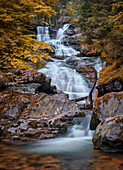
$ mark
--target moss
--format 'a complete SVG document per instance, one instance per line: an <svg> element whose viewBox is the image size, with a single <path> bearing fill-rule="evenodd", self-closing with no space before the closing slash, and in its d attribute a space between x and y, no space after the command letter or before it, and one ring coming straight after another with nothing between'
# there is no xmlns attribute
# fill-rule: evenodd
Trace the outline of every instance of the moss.
<svg viewBox="0 0 123 170"><path fill-rule="evenodd" d="M114 117L108 120L107 123L110 122L116 121L117 122L122 122L123 124L123 116L118 116Z"/></svg>
<svg viewBox="0 0 123 170"><path fill-rule="evenodd" d="M100 71L99 76L100 77L98 82L98 86L104 84L113 79L117 79L121 81L122 83L123 81L123 63L122 65L123 61L123 58L121 57L122 58L118 58L120 59L113 64L113 65L106 67L105 67Z"/></svg>

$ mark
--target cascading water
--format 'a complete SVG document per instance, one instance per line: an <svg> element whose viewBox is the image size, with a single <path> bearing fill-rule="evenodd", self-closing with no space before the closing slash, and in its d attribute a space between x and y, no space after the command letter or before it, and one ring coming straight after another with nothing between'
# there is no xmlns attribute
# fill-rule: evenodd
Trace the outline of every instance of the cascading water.
<svg viewBox="0 0 123 170"><path fill-rule="evenodd" d="M40 142L37 142L31 145L31 147L27 148L26 151L39 153L46 154L64 154L73 153L77 153L77 154L87 150L91 147L92 147L92 143L91 140L94 133L94 131L89 130L90 120L91 117L89 116L87 116L83 118L77 118L73 119L73 126L69 127L68 126L68 131L66 135L66 137L59 138L53 139L44 140Z"/></svg>
<svg viewBox="0 0 123 170"><path fill-rule="evenodd" d="M61 28L59 28L58 33L57 31L56 38L57 40L62 39L60 38L64 36L64 32L68 29L69 25L70 24L66 24Z"/></svg>
<svg viewBox="0 0 123 170"><path fill-rule="evenodd" d="M54 46L56 56L63 55L67 56L68 57L63 60L53 59L53 61L48 63L46 68L43 68L37 71L44 73L49 77L51 78L51 83L52 85L56 85L57 89L61 90L68 94L70 99L86 96L88 95L91 89L89 85L88 86L88 81L73 69L70 66L67 62L70 58L76 58L77 51L70 47L64 46L64 44L62 44L62 38L65 38L64 33L64 32L68 27L68 25L63 26L65 27L59 29L55 41L54 39L46 41L45 42L53 46ZM90 118L92 117L88 115L86 117L80 118L75 118L73 121L73 126L69 127L68 126L68 131L65 137L61 138L52 139L44 140L40 142L34 143L32 148L32 144L26 151L39 152L43 154L69 153L75 153L75 152L79 153L89 149L90 148L92 148L92 144L91 140L93 135L93 131L89 130ZM81 62L83 60L85 64L89 65L89 63L94 66L97 71L97 72L102 68L101 66L101 62L96 58L80 58Z"/></svg>
<svg viewBox="0 0 123 170"><path fill-rule="evenodd" d="M44 27L40 26L37 27L37 39L38 41L42 41L52 46L54 50L55 54L55 56L73 56L78 54L79 52L75 50L71 47L67 45L66 47L63 43L63 41L65 37L64 32L68 29L69 25L70 24L66 24L62 27L64 28L59 28L58 33L57 31L56 39L50 39L50 37L48 27Z"/></svg>
<svg viewBox="0 0 123 170"><path fill-rule="evenodd" d="M50 40L49 32L49 28L48 27L38 26L37 27L37 40L39 41L46 42L44 41Z"/></svg>
<svg viewBox="0 0 123 170"><path fill-rule="evenodd" d="M56 85L57 89L60 90L64 91L65 93L69 94L69 99L72 99L77 98L81 96L87 96L89 94L90 88L89 88L87 83L83 77L78 73L77 74L76 70L65 66L65 60L56 60L55 58L54 62L49 62L47 65L48 69L46 68L44 68L37 71L45 73L48 77L52 78L51 79L51 83L52 85Z"/></svg>

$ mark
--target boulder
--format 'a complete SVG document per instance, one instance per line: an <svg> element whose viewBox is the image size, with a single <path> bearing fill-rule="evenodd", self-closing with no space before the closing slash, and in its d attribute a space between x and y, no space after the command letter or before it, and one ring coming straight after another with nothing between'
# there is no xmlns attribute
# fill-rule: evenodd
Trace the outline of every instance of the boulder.
<svg viewBox="0 0 123 170"><path fill-rule="evenodd" d="M45 27L50 26L48 25L50 24L45 21L41 21L40 23L39 21L37 25L40 26L47 26Z"/></svg>
<svg viewBox="0 0 123 170"><path fill-rule="evenodd" d="M71 126L71 120L75 117L82 116L86 115L81 111L79 107L76 103L69 100L68 95L58 90L54 87L50 85L50 79L45 76L44 74L29 70L19 70L15 69L17 70L13 70L14 74L14 81L18 83L13 86L8 86L0 95L0 120L1 118L0 125L0 140L5 142L10 140L15 141L15 140L28 141L52 138L62 134L66 132L67 126Z"/></svg>
<svg viewBox="0 0 123 170"><path fill-rule="evenodd" d="M92 141L93 141L94 147L96 149L100 149L106 152L123 152L123 115L121 116L119 116L107 118L98 125L97 127Z"/></svg>
<svg viewBox="0 0 123 170"><path fill-rule="evenodd" d="M71 121L74 117L85 116L85 114L81 111L76 103L72 102L69 100L67 95L60 91L58 91L57 94L49 95L45 93L29 94L19 93L7 94L3 94L0 99L0 104L2 105L1 110L0 119L1 117L0 126L0 133L1 135L0 140L4 141L9 140L7 141L13 140L13 141L17 140L24 141L22 140L30 141L33 139L37 140L42 139L46 139L56 137L64 133L66 133L67 127L71 125Z"/></svg>
<svg viewBox="0 0 123 170"><path fill-rule="evenodd" d="M67 23L71 20L71 17L67 16L61 16L59 20L58 19L58 24L63 25Z"/></svg>
<svg viewBox="0 0 123 170"><path fill-rule="evenodd" d="M77 104L73 102L72 102L68 99L68 95L60 91L57 91L57 94L51 95L50 95L43 93L36 94L35 99L35 105L33 102L28 105L26 110L21 114L26 115L29 113L29 115L48 115L53 116L61 114L65 112L66 112L66 114L72 113L73 114L84 116L83 112L79 109ZM34 99L34 96L33 97Z"/></svg>
<svg viewBox="0 0 123 170"><path fill-rule="evenodd" d="M112 79L107 82L107 83L99 85L96 87L98 90L98 97L100 97L104 95L105 94L112 92L118 92L123 91L123 82L122 84L121 80L116 79Z"/></svg>
<svg viewBox="0 0 123 170"><path fill-rule="evenodd" d="M120 115L123 115L123 92L114 92L106 94L105 95L99 98L96 98L93 105L93 112L91 120L90 127L92 130L96 129L97 126L100 122L105 120L106 118Z"/></svg>
<svg viewBox="0 0 123 170"><path fill-rule="evenodd" d="M0 111L0 118L12 119L16 120L20 115L24 108L26 107L27 103L29 103L30 99L29 101L28 97L24 97L24 95L17 95L16 93L14 94L9 93L3 94L1 92L0 97L0 106L1 104Z"/></svg>
<svg viewBox="0 0 123 170"><path fill-rule="evenodd" d="M51 79L46 77L46 75L40 72L39 72L32 70L25 70L13 69L12 71L15 76L14 82L15 80L16 84L14 88L14 92L19 89L23 91L19 91L22 92L27 93L31 93L35 94L37 92L44 92L49 94L50 93L55 93L56 91L56 87L52 86L51 85ZM8 89L12 88L11 85Z"/></svg>

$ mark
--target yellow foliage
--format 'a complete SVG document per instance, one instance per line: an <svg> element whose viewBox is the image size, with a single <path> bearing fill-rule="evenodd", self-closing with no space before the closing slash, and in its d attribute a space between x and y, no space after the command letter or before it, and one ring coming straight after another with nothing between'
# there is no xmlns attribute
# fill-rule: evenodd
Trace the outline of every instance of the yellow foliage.
<svg viewBox="0 0 123 170"><path fill-rule="evenodd" d="M123 83L123 58L121 58L117 60L113 65L106 67L105 67L101 70L99 74L100 78L98 82L98 85L104 84L111 80L112 79L117 79L122 81Z"/></svg>
<svg viewBox="0 0 123 170"><path fill-rule="evenodd" d="M28 28L33 25L32 24L32 17L35 16L40 13L43 13L48 16L55 15L56 13L52 8L49 3L53 3L53 0L44 1L42 0L11 0L7 1L3 0L0 0L0 45L1 43L0 50L0 63L1 69L5 68L9 68L9 66L11 66L15 68L21 68L30 69L36 66L37 64L41 66L44 66L46 57L46 61L49 57L48 54L43 51L43 49L47 48L53 51L50 45L40 42L37 41L35 35L26 28Z"/></svg>

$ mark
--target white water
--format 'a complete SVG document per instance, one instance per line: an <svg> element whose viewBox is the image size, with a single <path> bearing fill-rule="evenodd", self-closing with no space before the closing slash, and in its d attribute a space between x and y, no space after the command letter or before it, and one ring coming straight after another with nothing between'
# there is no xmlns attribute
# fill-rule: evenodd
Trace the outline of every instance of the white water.
<svg viewBox="0 0 123 170"><path fill-rule="evenodd" d="M77 74L76 70L65 66L65 64L64 66L65 60L56 60L55 58L54 62L49 62L47 65L48 68L43 68L37 71L44 73L49 77L51 78L51 83L52 85L56 85L57 89L60 90L64 91L65 93L69 94L69 99L73 99L82 96L87 96L89 94L90 88L89 88L87 83L83 77L78 73Z"/></svg>
<svg viewBox="0 0 123 170"><path fill-rule="evenodd" d="M40 41L44 42L48 40L50 40L49 31L48 27L38 26L37 27L37 40Z"/></svg>
<svg viewBox="0 0 123 170"><path fill-rule="evenodd" d="M39 153L46 154L57 154L74 153L79 153L83 151L85 151L92 147L92 142L91 142L94 131L89 130L89 128L90 116L87 116L83 118L75 118L73 121L74 125L73 126L68 128L68 133L67 131L66 137L52 139L44 140L37 142L33 144L29 147L26 150L26 151Z"/></svg>
<svg viewBox="0 0 123 170"><path fill-rule="evenodd" d="M86 79L76 72L76 70L71 68L69 64L67 64L67 60L71 58L76 58L77 51L70 47L64 46L62 43L62 38L65 38L64 33L64 32L67 28L68 25L63 26L65 27L59 29L57 34L57 38L58 39L45 41L46 42L54 47L56 56L63 55L67 56L67 58L63 60L54 59L53 62L49 62L47 65L47 68L43 68L37 71L47 74L45 75L49 77L50 77L52 81L51 82L52 85L56 85L57 89L61 90L68 94L69 94L69 98L71 99L88 95L91 89L88 84ZM73 121L73 125L74 126L68 127L68 131L65 137L53 139L44 140L39 142L37 142L25 150L33 152L38 152L44 154L56 154L73 153L77 152L77 153L81 152L86 151L92 148L92 142L91 142L94 131L89 130L90 120L91 116L85 116L87 117L79 118L75 118ZM79 60L83 60L83 63L93 65L97 71L98 73L101 68L101 62L97 57L96 59L92 58L87 58L85 57Z"/></svg>
<svg viewBox="0 0 123 170"><path fill-rule="evenodd" d="M87 96L89 93L90 89L85 79L78 73L77 73L75 69L71 69L70 67L66 67L65 65L66 59L64 60L60 60L54 59L54 62L50 62L47 64L47 68L43 68L37 71L44 73L49 77L52 79L51 84L56 86L58 90L61 90L68 94L69 94L69 98L72 99L82 96ZM75 57L78 53L79 52L73 49L73 48L69 46L65 46L62 42L62 39L66 38L65 34L64 36L64 32L68 29L69 25L70 24L66 24L62 27L64 28L59 28L57 35L55 40L53 39L46 41L45 42L53 46L55 51L55 56L66 56L70 58L71 56L72 58ZM39 34L40 27L37 27L38 31L37 31ZM47 29L47 27L44 27L44 29ZM42 31L42 26L41 28L41 33ZM44 33L45 35L45 30Z"/></svg>
<svg viewBox="0 0 123 170"><path fill-rule="evenodd" d="M62 39L60 38L64 36L64 32L68 29L69 25L70 24L66 24L61 28L59 28L58 33L57 31L56 38L57 40Z"/></svg>
<svg viewBox="0 0 123 170"><path fill-rule="evenodd" d="M57 31L56 39L51 39L50 40L49 31L48 27L44 27L40 26L37 27L37 39L38 41L42 41L52 46L55 52L55 56L74 56L78 54L80 52L75 50L72 47L63 45L63 41L65 37L64 32L68 29L69 25L70 24L66 24L62 27L64 28L59 28L58 33Z"/></svg>

